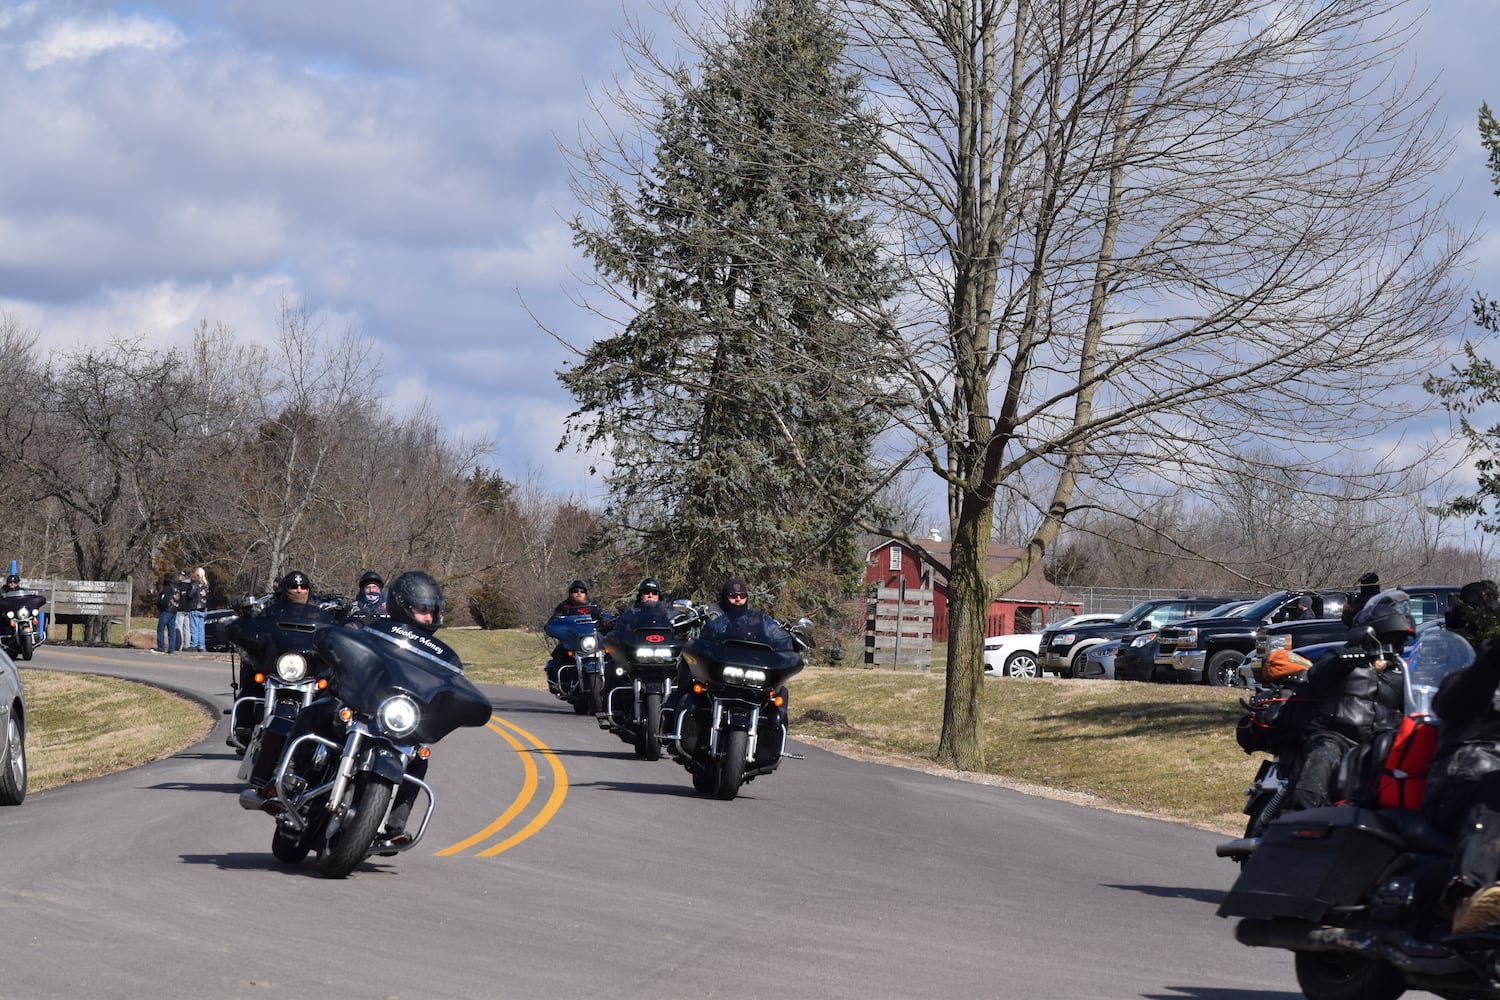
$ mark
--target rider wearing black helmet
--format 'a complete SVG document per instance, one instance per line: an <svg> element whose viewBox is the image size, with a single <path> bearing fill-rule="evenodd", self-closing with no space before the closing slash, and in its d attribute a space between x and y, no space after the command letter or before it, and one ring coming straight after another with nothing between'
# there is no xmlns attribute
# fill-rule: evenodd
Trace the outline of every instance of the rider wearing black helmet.
<svg viewBox="0 0 1500 1000"><path fill-rule="evenodd" d="M384 580L378 572L368 569L359 578L353 602L347 613L348 618L362 620L386 615L385 607Z"/></svg>
<svg viewBox="0 0 1500 1000"><path fill-rule="evenodd" d="M647 577L640 582L636 594L636 604L647 601L659 602L662 598L662 589L660 584L655 578Z"/></svg>

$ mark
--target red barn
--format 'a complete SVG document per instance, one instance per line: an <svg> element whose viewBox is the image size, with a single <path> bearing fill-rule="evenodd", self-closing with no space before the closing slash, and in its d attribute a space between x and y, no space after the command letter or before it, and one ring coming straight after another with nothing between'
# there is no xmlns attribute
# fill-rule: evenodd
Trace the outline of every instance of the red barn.
<svg viewBox="0 0 1500 1000"><path fill-rule="evenodd" d="M1046 580L1040 567L1035 567L1018 586L991 604L986 617L986 635L999 635L1039 631L1047 624L1079 613L1079 604L1071 594ZM867 553L865 583L895 588L903 583L909 590L930 587L933 591L933 642L947 642L948 621L945 577L928 564L921 561L914 550L904 542L892 539L885 541ZM992 577L1018 558L1022 551L1014 546L991 544L987 556L986 573ZM935 558L945 563L950 562L950 542L924 539L923 547Z"/></svg>

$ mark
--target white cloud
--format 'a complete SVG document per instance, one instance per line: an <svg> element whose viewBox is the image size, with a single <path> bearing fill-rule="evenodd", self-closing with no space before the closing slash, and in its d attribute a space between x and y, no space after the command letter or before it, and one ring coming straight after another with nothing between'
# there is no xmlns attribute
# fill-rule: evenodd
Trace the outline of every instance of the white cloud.
<svg viewBox="0 0 1500 1000"><path fill-rule="evenodd" d="M119 49L139 49L153 52L174 49L184 44L184 36L175 27L137 15L122 18L112 14L91 21L69 19L52 25L39 37L26 46L23 62L27 69L40 70L58 63L82 62L109 51Z"/></svg>

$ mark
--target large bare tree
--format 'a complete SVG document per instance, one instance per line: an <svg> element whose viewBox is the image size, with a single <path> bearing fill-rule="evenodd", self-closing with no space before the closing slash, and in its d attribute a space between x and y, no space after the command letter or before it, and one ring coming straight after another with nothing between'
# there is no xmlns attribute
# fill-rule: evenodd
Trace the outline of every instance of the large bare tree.
<svg viewBox="0 0 1500 1000"><path fill-rule="evenodd" d="M855 59L883 98L891 243L905 258L914 291L901 320L908 374L905 422L914 455L947 484L952 564L948 568L950 639L941 760L966 770L984 766L978 735L983 703L982 645L986 607L1038 564L1072 510L1094 502L1081 487L1102 475L1127 482L1145 472L1211 489L1202 472L1241 458L1251 442L1270 448L1282 477L1319 468L1318 442L1352 442L1405 416L1413 406L1392 387L1415 384L1449 330L1456 295L1448 276L1465 242L1449 233L1427 191L1443 154L1421 92L1391 74L1409 27L1403 2L1383 0L843 0ZM984 557L999 497L1021 494L1035 514L1021 558L998 576L986 576Z"/></svg>

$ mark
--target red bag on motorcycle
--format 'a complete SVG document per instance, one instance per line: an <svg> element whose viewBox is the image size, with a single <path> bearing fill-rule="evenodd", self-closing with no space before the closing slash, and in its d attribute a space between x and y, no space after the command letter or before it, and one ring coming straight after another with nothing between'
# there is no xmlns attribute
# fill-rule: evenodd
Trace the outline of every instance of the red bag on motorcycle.
<svg viewBox="0 0 1500 1000"><path fill-rule="evenodd" d="M1379 807L1417 810L1421 808L1427 774L1438 741L1439 725L1435 718L1428 716L1406 716L1402 721L1387 752L1378 781L1377 794Z"/></svg>

